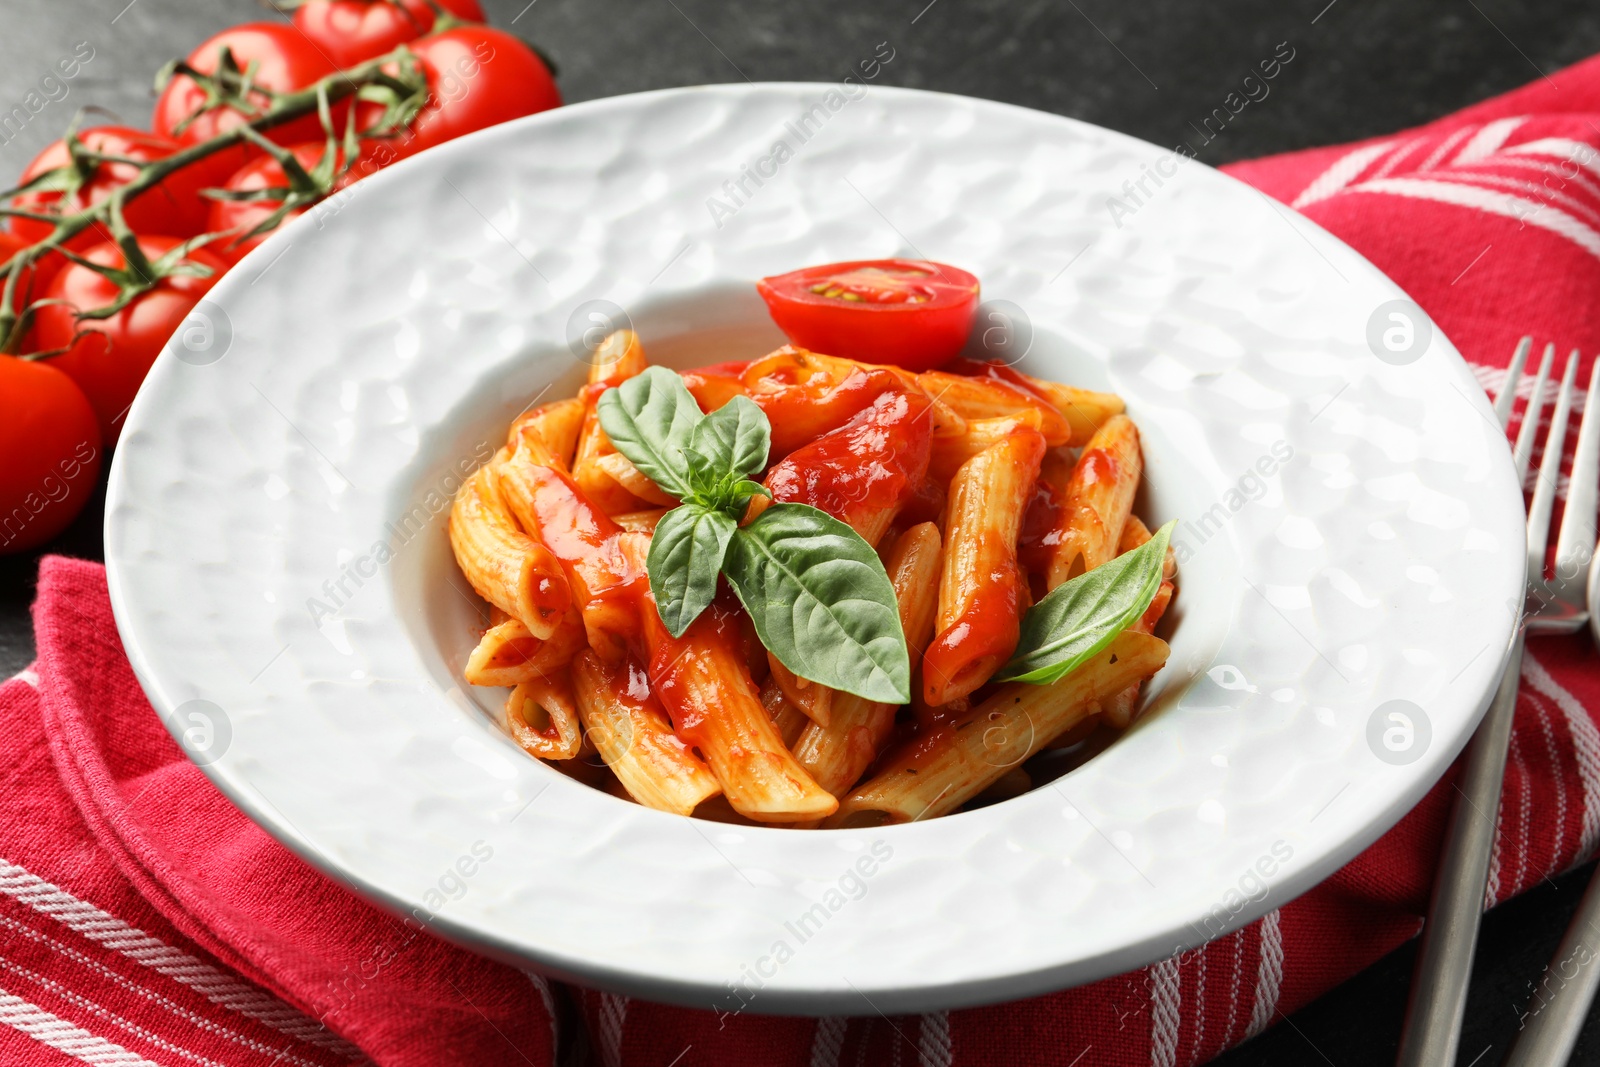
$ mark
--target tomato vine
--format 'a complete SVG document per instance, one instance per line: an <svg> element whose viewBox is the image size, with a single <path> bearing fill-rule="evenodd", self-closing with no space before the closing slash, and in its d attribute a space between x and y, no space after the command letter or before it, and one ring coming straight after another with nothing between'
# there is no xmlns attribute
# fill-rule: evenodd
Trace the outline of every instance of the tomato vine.
<svg viewBox="0 0 1600 1067"><path fill-rule="evenodd" d="M24 291L31 266L50 252L103 274L116 284L119 294L110 306L79 312L80 319L108 318L166 277L211 269L184 261L186 252L228 234L206 233L153 260L144 253L123 214L127 203L177 172L226 149L245 145L267 147L266 131L312 114L318 114L328 135L330 161L336 148L330 106L352 96L381 108L372 125L357 131L353 109L343 137L344 170L354 163L362 139L390 137L407 126L428 101L428 82L411 48L402 45L387 53L327 76L302 89L278 93L253 83L249 67L241 68L225 48L214 74L203 74L181 59L166 66L157 87L180 73L204 88L209 107L230 107L252 116L248 122L149 162L93 151L70 130L67 139L71 162L1 194L0 201L12 206L19 195L43 191L68 191L103 164L124 164L138 168L133 176L96 203L57 215L0 205L0 218L25 219L52 227L50 234L10 255L0 292L0 354L19 355L38 302ZM114 268L91 262L65 245L95 224L104 227L124 254L124 267ZM317 167L308 172L296 164L290 170L296 207L330 190L337 175ZM56 353L41 352L23 358L42 358Z"/></svg>

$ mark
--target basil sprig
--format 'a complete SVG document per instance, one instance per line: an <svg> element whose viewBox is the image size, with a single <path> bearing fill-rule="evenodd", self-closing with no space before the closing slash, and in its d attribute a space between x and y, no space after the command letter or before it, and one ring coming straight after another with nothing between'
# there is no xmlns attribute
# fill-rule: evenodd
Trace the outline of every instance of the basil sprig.
<svg viewBox="0 0 1600 1067"><path fill-rule="evenodd" d="M995 681L1017 681L1043 685L1055 682L1097 654L1143 615L1159 590L1174 520L1161 527L1146 543L1060 585L1028 610L1022 619L1020 639L1012 659L994 675Z"/></svg>
<svg viewBox="0 0 1600 1067"><path fill-rule="evenodd" d="M847 525L808 504L775 503L745 527L737 525L754 495L771 496L753 477L766 466L770 445L770 423L757 405L742 395L704 416L678 374L655 366L599 397L598 417L613 446L658 486L683 502L659 520L647 557L647 572L661 619L673 636L681 636L715 596L718 575L726 576L753 621L762 643L796 676L875 701L906 704L910 699L910 663L893 587L875 551Z"/></svg>

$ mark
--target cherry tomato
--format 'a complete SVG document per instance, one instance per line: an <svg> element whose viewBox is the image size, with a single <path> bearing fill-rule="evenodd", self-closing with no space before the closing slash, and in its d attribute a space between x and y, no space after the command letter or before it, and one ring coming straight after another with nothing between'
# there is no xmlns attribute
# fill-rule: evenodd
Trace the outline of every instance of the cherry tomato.
<svg viewBox="0 0 1600 1067"><path fill-rule="evenodd" d="M194 168L184 168L124 205L124 219L136 233L190 237L205 231L207 201L198 195L203 185L202 175ZM48 191L23 194L14 201L17 208L43 214L72 213L102 201L117 188L136 177L138 168L134 163L102 163L65 203L61 192ZM89 150L143 162L159 160L179 150L180 144L172 138L117 125L83 129L78 137ZM43 150L23 172L19 184L26 183L47 172L71 164L65 140L58 140ZM12 232L29 244L42 240L52 232L50 224L16 217L11 224ZM110 239L110 232L97 223L65 242L75 252ZM44 285L67 262L65 257L53 254L43 257L36 266L39 284Z"/></svg>
<svg viewBox="0 0 1600 1067"><path fill-rule="evenodd" d="M433 29L436 15L427 0L309 0L294 10L293 25L340 67L345 68L389 52L399 45L424 35ZM476 0L440 0L440 6L450 13L468 21L483 22L485 16Z"/></svg>
<svg viewBox="0 0 1600 1067"><path fill-rule="evenodd" d="M337 70L337 66L290 23L245 23L220 32L191 52L186 61L195 69L208 75L216 71L223 48L229 49L242 70L254 65L253 83L267 90L282 92L305 88ZM203 88L188 76L176 75L169 81L157 100L152 121L153 130L189 146L248 122L251 117L230 106L200 112L207 96ZM218 186L257 152L242 145L213 155L195 166L202 171L208 186ZM265 132L268 137L279 144L292 144L316 139L324 135L318 116L313 113ZM343 131L342 111L349 106L342 100L334 109L335 130Z"/></svg>
<svg viewBox="0 0 1600 1067"><path fill-rule="evenodd" d="M66 302L40 307L35 324L35 347L42 352L64 347L68 351L47 361L77 382L93 407L107 448L117 441L126 411L156 356L199 299L226 272L225 262L203 249L191 252L187 259L212 269L207 277L177 276L165 278L115 315L102 320L76 320L75 309L91 310L111 304L118 294L114 283L88 267L76 263L59 272L46 290L46 297ZM125 262L119 246L108 242L84 251L84 259L105 266L121 268ZM152 260L182 242L170 236L139 237L139 247Z"/></svg>
<svg viewBox="0 0 1600 1067"><path fill-rule="evenodd" d="M464 26L423 38L410 44L425 72L430 99L407 131L389 140L397 160L477 130L561 105L560 93L543 61L523 42L507 33L484 26ZM369 128L381 112L375 104L362 104L360 126ZM375 158L383 158L382 141L374 150Z"/></svg>
<svg viewBox="0 0 1600 1067"><path fill-rule="evenodd" d="M23 551L43 543L64 529L85 505L99 476L102 448L96 415L81 390L65 373L44 363L0 354L0 464L0 554Z"/></svg>
<svg viewBox="0 0 1600 1067"><path fill-rule="evenodd" d="M821 265L763 279L756 285L776 323L795 345L825 354L918 370L930 369L956 356L965 344L975 318L979 293L979 279L964 270L928 261L887 259Z"/></svg>
<svg viewBox="0 0 1600 1067"><path fill-rule="evenodd" d="M246 234L275 211L282 202L276 200L240 201L212 200L207 232L235 231L240 235ZM282 167L276 159L264 154L245 165L225 182L224 188L237 191L288 187L289 181ZM229 237L220 240L206 249L231 264L236 263L274 232L270 231L253 237ZM321 160L326 148L325 142L297 144L288 149L308 172ZM349 172L335 184L341 189L357 176ZM296 208L282 222L302 215L306 208ZM342 164L342 151L337 157Z"/></svg>

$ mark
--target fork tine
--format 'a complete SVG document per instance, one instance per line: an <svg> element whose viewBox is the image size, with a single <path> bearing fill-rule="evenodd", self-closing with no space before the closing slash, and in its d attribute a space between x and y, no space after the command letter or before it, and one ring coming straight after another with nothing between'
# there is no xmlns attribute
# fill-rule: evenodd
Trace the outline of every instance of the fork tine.
<svg viewBox="0 0 1600 1067"><path fill-rule="evenodd" d="M1591 372L1569 480L1566 503L1556 548L1555 579L1557 589L1562 592L1572 591L1577 595L1565 598L1581 603L1586 574L1596 547L1597 498L1600 491L1596 481L1600 478L1600 388L1600 360L1596 360Z"/></svg>
<svg viewBox="0 0 1600 1067"><path fill-rule="evenodd" d="M1545 552L1565 441L1579 352L1575 349L1568 357L1546 437L1544 449L1528 512L1527 526L1528 544L1528 573L1531 580L1543 577Z"/></svg>
<svg viewBox="0 0 1600 1067"><path fill-rule="evenodd" d="M1521 338L1517 345L1507 370L1505 379L1495 401L1494 409L1503 431L1507 428L1512 414L1517 390L1532 344L1532 335Z"/></svg>
<svg viewBox="0 0 1600 1067"><path fill-rule="evenodd" d="M1545 392L1555 348L1552 342L1546 346L1534 383L1533 390L1526 405L1513 452L1514 465L1520 487L1526 489L1533 446L1541 420Z"/></svg>

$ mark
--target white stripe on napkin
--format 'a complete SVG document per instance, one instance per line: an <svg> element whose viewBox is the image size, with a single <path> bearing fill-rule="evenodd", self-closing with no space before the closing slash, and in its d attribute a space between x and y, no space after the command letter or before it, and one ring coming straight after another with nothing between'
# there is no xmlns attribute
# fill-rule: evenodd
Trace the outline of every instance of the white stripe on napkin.
<svg viewBox="0 0 1600 1067"><path fill-rule="evenodd" d="M313 1020L256 987L235 978L84 901L15 864L0 857L0 892L102 945L196 990L209 1000L311 1044L332 1049L352 1058L362 1056L360 1050Z"/></svg>

